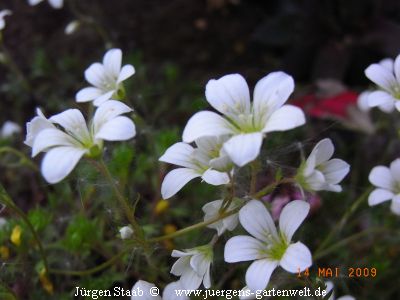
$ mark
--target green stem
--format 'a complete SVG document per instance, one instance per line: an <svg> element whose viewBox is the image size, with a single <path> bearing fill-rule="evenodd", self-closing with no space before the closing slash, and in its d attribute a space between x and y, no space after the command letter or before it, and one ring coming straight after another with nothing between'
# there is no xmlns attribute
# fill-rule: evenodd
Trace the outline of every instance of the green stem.
<svg viewBox="0 0 400 300"><path fill-rule="evenodd" d="M38 171L38 169L37 167L25 154L18 150L8 146L5 146L0 148L0 154L5 153L11 153L15 155L20 158L20 163L28 166L33 169L33 170Z"/></svg>
<svg viewBox="0 0 400 300"><path fill-rule="evenodd" d="M202 228L219 221L236 213L240 210L241 206L240 206L228 212L221 213L220 215L214 218L207 221L200 222L177 231L170 234L165 235L148 239L147 241L150 243L160 242L161 241L178 237L192 231Z"/></svg>
<svg viewBox="0 0 400 300"><path fill-rule="evenodd" d="M314 260L318 260L334 251L338 248L345 246L345 245L350 243L370 234L375 234L387 232L389 230L386 228L378 228L374 227L376 228L370 228L363 231L350 236L336 243L322 251L317 250L313 256Z"/></svg>
<svg viewBox="0 0 400 300"><path fill-rule="evenodd" d="M348 209L340 220L332 229L326 238L325 238L317 249L316 252L317 253L323 250L325 246L329 243L334 236L336 234L341 231L341 230L347 222L350 217L358 208L364 201L370 193L372 191L372 187L368 189L351 205L351 206L349 210Z"/></svg>
<svg viewBox="0 0 400 300"><path fill-rule="evenodd" d="M127 251L127 249L125 249L114 256L107 261L93 268L86 270L77 271L75 270L67 270L53 269L49 269L49 272L53 274L67 275L72 276L85 276L93 274L98 272L114 264L114 262L121 258Z"/></svg>
<svg viewBox="0 0 400 300"><path fill-rule="evenodd" d="M47 259L45 252L39 237L34 227L25 213L15 204L2 185L0 183L0 201L13 210L21 217L28 227L32 234L38 246L40 254L42 258L46 274L47 274L48 270L49 270L48 266Z"/></svg>
<svg viewBox="0 0 400 300"><path fill-rule="evenodd" d="M292 178L286 178L279 180L272 183L266 186L257 192L251 195L251 197L255 199L259 199L264 196L272 192L278 185L288 183L293 183L296 181Z"/></svg>
<svg viewBox="0 0 400 300"><path fill-rule="evenodd" d="M251 173L250 190L250 194L254 194L256 190L257 176L259 168L259 162L256 160L254 160L250 165L251 169Z"/></svg>

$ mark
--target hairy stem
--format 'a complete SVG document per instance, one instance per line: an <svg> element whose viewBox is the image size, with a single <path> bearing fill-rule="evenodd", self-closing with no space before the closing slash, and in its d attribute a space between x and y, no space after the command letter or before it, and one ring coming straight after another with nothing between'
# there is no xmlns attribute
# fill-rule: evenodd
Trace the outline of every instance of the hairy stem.
<svg viewBox="0 0 400 300"><path fill-rule="evenodd" d="M0 154L5 153L11 153L15 155L20 158L20 163L29 167L36 171L38 171L38 167L22 152L18 150L8 146L5 146L0 148Z"/></svg>

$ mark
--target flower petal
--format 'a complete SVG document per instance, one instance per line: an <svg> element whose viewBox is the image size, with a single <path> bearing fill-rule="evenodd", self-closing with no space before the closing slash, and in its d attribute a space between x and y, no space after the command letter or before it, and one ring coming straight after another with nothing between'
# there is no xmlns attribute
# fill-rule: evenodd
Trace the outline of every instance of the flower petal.
<svg viewBox="0 0 400 300"><path fill-rule="evenodd" d="M350 165L346 162L340 159L333 159L321 164L320 168L323 172L324 175L327 182L331 184L336 184L340 182L349 172L350 170Z"/></svg>
<svg viewBox="0 0 400 300"><path fill-rule="evenodd" d="M93 121L94 132L97 132L102 125L107 122L122 114L128 113L132 111L132 109L121 101L114 100L110 100L101 104L97 109L94 116Z"/></svg>
<svg viewBox="0 0 400 300"><path fill-rule="evenodd" d="M122 141L127 140L133 138L136 134L136 130L135 125L132 120L127 117L123 116L119 116L102 125L97 133L95 133L95 139L101 139L109 141Z"/></svg>
<svg viewBox="0 0 400 300"><path fill-rule="evenodd" d="M260 152L261 147L263 138L263 134L259 132L254 133L235 135L226 142L223 147L224 150L235 164L241 167L252 161L256 159Z"/></svg>
<svg viewBox="0 0 400 300"><path fill-rule="evenodd" d="M245 229L249 233L256 238L262 241L266 241L270 235L277 237L277 233L275 225L272 218L270 214L263 204L259 201L255 200L251 200L240 210L239 215L239 219L241 224Z"/></svg>
<svg viewBox="0 0 400 300"><path fill-rule="evenodd" d="M310 208L310 204L304 201L300 200L295 200L288 203L283 209L280 215L279 222L280 233L285 235L286 241L289 242L291 241L292 237L295 232L303 222L307 216L309 212Z"/></svg>
<svg viewBox="0 0 400 300"><path fill-rule="evenodd" d="M392 72L386 68L378 64L372 64L365 70L365 74L367 78L368 78L382 88L388 91L390 91L392 86L396 84L396 80Z"/></svg>
<svg viewBox="0 0 400 300"><path fill-rule="evenodd" d="M162 299L167 300L190 300L189 296L188 298L183 292L183 295L178 296L180 292L184 289L183 288L180 282L180 281L176 281L166 285L163 291L162 298ZM152 300L157 300L157 298L152 298Z"/></svg>
<svg viewBox="0 0 400 300"><path fill-rule="evenodd" d="M228 184L230 180L228 175L227 174L227 173L216 171L217 170L208 169L207 171L203 173L202 178L203 180L209 184L217 186L219 185Z"/></svg>
<svg viewBox="0 0 400 300"><path fill-rule="evenodd" d="M384 105L384 106L389 105L393 105L395 101L395 100L391 94L388 92L379 90L377 91L370 92L368 96L367 97L368 105L371 107L379 106Z"/></svg>
<svg viewBox="0 0 400 300"><path fill-rule="evenodd" d="M224 114L241 113L250 113L250 95L248 86L244 78L239 74L231 74L222 77L217 80L213 79L208 82L206 86L206 96L207 100L215 109Z"/></svg>
<svg viewBox="0 0 400 300"><path fill-rule="evenodd" d="M316 191L323 190L326 186L325 178L322 172L318 171L319 170L314 170L311 174L307 176L306 181L306 182L308 186L311 190Z"/></svg>
<svg viewBox="0 0 400 300"><path fill-rule="evenodd" d="M392 190L394 185L394 180L390 171L390 169L385 166L375 166L371 171L369 175L369 181L374 185L381 188L389 190Z"/></svg>
<svg viewBox="0 0 400 300"><path fill-rule="evenodd" d="M273 113L267 120L264 127L262 131L264 132L283 131L289 130L295 128L304 124L305 122L305 116L303 112L300 108L290 105L284 105Z"/></svg>
<svg viewBox="0 0 400 300"><path fill-rule="evenodd" d="M84 75L86 80L91 84L96 87L101 88L103 87L105 82L107 82L106 73L105 69L103 65L99 63L93 63L85 70Z"/></svg>
<svg viewBox="0 0 400 300"><path fill-rule="evenodd" d="M205 258L203 254L197 253L190 258L190 265L193 270L200 276L204 276L210 264Z"/></svg>
<svg viewBox="0 0 400 300"><path fill-rule="evenodd" d="M117 84L118 84L127 79L133 75L135 74L135 68L131 65L126 65L124 66L123 66L118 76L117 80Z"/></svg>
<svg viewBox="0 0 400 300"><path fill-rule="evenodd" d="M315 155L315 165L319 165L324 162L328 161L332 156L334 152L334 146L330 138L326 138L317 143L317 144L312 151L310 155L310 156Z"/></svg>
<svg viewBox="0 0 400 300"><path fill-rule="evenodd" d="M173 196L187 184L191 180L197 177L199 177L202 175L191 169L185 168L179 168L171 171L166 175L163 181L161 188L161 192L163 199L167 199Z"/></svg>
<svg viewBox="0 0 400 300"><path fill-rule="evenodd" d="M395 159L390 165L390 171L392 176L394 180L400 182L400 159Z"/></svg>
<svg viewBox="0 0 400 300"><path fill-rule="evenodd" d="M374 190L373 190L369 196L368 201L369 205L372 206L376 205L389 200L393 198L394 196L394 195L391 191L379 188Z"/></svg>
<svg viewBox="0 0 400 300"><path fill-rule="evenodd" d="M154 283L147 282L147 281L140 280L135 283L131 290L131 300L161 300L163 299L159 296L154 296L149 292L155 287Z"/></svg>
<svg viewBox="0 0 400 300"><path fill-rule="evenodd" d="M183 288L183 289L190 290L194 290L198 289L204 277L198 276L196 272L190 268L189 268L185 270L180 279L181 284Z"/></svg>
<svg viewBox="0 0 400 300"><path fill-rule="evenodd" d="M103 63L106 74L107 73L108 77L110 77L115 80L117 79L121 69L122 55L122 51L119 49L111 49L106 52L106 53L103 58Z"/></svg>
<svg viewBox="0 0 400 300"><path fill-rule="evenodd" d="M69 109L53 116L49 120L53 122L62 126L66 131L72 135L77 139L82 142L82 141L86 141L90 139L89 131L88 130L85 119L81 112L77 109Z"/></svg>
<svg viewBox="0 0 400 300"><path fill-rule="evenodd" d="M103 92L103 94L98 97L95 100L94 98L93 105L95 106L99 106L106 102L106 101L111 99L111 98L114 94L117 91L115 90L110 90L112 91Z"/></svg>
<svg viewBox="0 0 400 300"><path fill-rule="evenodd" d="M276 110L282 106L287 100L290 95L294 89L294 82L293 78L289 75L283 72L279 71L280 72L273 72L269 74L257 82L254 92L254 100L253 105L254 111L256 115L261 116L264 114L270 113Z"/></svg>
<svg viewBox="0 0 400 300"><path fill-rule="evenodd" d="M250 236L241 235L235 236L228 240L225 245L224 254L224 260L229 263L244 261L249 261L262 258L260 254L260 250L264 249L265 247L262 242Z"/></svg>
<svg viewBox="0 0 400 300"><path fill-rule="evenodd" d="M274 261L271 261L267 259L261 259L263 260L258 260L252 263L249 267L247 271L245 276L247 285L249 289L254 291L266 289L270 279L272 273L278 265L278 262Z"/></svg>
<svg viewBox="0 0 400 300"><path fill-rule="evenodd" d="M49 128L41 131L39 133L34 140L32 147L32 157L36 156L40 152L45 151L51 147L60 146L74 146L74 141L71 137L60 130L55 128Z"/></svg>
<svg viewBox="0 0 400 300"><path fill-rule="evenodd" d="M216 136L233 133L232 127L229 122L222 117L216 113L208 111L202 111L193 115L189 120L187 124L184 129L182 138L184 142L189 143L201 137L208 136Z"/></svg>
<svg viewBox="0 0 400 300"><path fill-rule="evenodd" d="M295 273L304 271L304 270L312 265L312 256L310 251L302 242L298 242L290 245L287 249L285 253L280 261L280 265L287 271L291 273Z"/></svg>
<svg viewBox="0 0 400 300"><path fill-rule="evenodd" d="M55 128L53 124L48 120L39 116L35 116L31 121L26 124L26 128L27 134L24 143L29 146L32 147L35 139L39 133L45 129Z"/></svg>
<svg viewBox="0 0 400 300"><path fill-rule="evenodd" d="M395 196L392 201L391 203L391 207L390 207L392 212L397 215L400 215L400 196Z"/></svg>
<svg viewBox="0 0 400 300"><path fill-rule="evenodd" d="M49 0L50 5L55 9L61 9L63 6L63 1L65 0Z"/></svg>
<svg viewBox="0 0 400 300"><path fill-rule="evenodd" d="M169 147L166 151L159 159L159 161L160 161L172 164L179 166L185 167L190 169L194 169L194 165L191 158L193 153L194 149L191 145L182 142L178 142Z"/></svg>
<svg viewBox="0 0 400 300"><path fill-rule="evenodd" d="M184 273L187 268L190 268L190 260L191 256L189 255L181 257L172 265L170 273L176 276L180 276Z"/></svg>
<svg viewBox="0 0 400 300"><path fill-rule="evenodd" d="M43 175L47 182L54 184L64 179L74 168L84 154L85 154L86 150L67 146L63 146L54 148L47 152L42 161L41 168L42 175Z"/></svg>
<svg viewBox="0 0 400 300"><path fill-rule="evenodd" d="M103 94L103 91L97 88L93 87L87 87L82 89L76 94L76 98L75 96L77 102L86 102L91 101L99 97Z"/></svg>

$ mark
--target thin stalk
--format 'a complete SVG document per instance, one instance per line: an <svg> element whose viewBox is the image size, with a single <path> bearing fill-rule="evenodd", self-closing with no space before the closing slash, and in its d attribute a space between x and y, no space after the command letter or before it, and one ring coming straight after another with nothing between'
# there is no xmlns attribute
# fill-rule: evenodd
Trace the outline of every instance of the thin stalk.
<svg viewBox="0 0 400 300"><path fill-rule="evenodd" d="M44 266L46 274L47 274L49 269L46 255L40 239L37 233L32 224L27 216L14 202L8 194L2 185L0 183L0 201L13 210L21 217L28 227L32 234L38 246L40 255L43 261Z"/></svg>
<svg viewBox="0 0 400 300"><path fill-rule="evenodd" d="M250 165L251 169L251 173L250 190L250 194L254 194L256 190L257 179L257 175L259 170L259 162L256 160L254 160Z"/></svg>
<svg viewBox="0 0 400 300"><path fill-rule="evenodd" d="M49 269L49 272L53 274L67 275L70 276L85 276L93 274L103 270L104 269L114 264L114 262L121 258L128 250L126 249L114 256L107 261L93 268L86 270L77 271L75 270L69 270L53 269Z"/></svg>
<svg viewBox="0 0 400 300"><path fill-rule="evenodd" d="M342 229L347 222L350 217L358 208L361 205L372 190L372 186L371 188L367 189L351 206L349 210L348 209L340 220L332 229L326 238L325 238L315 252L319 252L324 249L324 248L331 240L334 236L336 234Z"/></svg>
<svg viewBox="0 0 400 300"><path fill-rule="evenodd" d="M126 217L137 233L141 232L138 224L135 219L133 210L132 208L125 197L122 193L118 185L112 176L110 172L103 159L102 160L101 158L100 163L95 162L101 172L110 184L111 185L118 200L124 212Z"/></svg>
<svg viewBox="0 0 400 300"><path fill-rule="evenodd" d="M251 194L251 197L255 199L259 199L264 196L272 192L278 185L286 183L293 183L296 181L292 178L285 178L271 183L260 190L258 192Z"/></svg>
<svg viewBox="0 0 400 300"><path fill-rule="evenodd" d="M160 242L161 241L178 237L192 231L202 228L219 221L236 213L239 211L241 207L238 207L230 211L222 213L218 216L214 218L207 221L200 222L177 231L170 234L165 235L148 239L147 241L150 243Z"/></svg>

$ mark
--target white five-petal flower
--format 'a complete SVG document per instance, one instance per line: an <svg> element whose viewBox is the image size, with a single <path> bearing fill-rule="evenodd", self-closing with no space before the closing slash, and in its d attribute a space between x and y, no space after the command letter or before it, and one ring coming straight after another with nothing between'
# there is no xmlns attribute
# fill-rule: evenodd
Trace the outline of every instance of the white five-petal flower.
<svg viewBox="0 0 400 300"><path fill-rule="evenodd" d="M189 290L193 290L198 289L202 282L205 288L210 288L211 286L210 268L213 260L213 250L211 245L205 245L183 251L173 250L171 257L178 257L178 259L173 265L171 269L171 273L177 276L180 276L180 283L183 289Z"/></svg>
<svg viewBox="0 0 400 300"><path fill-rule="evenodd" d="M27 124L27 137L25 143L32 147L32 158L41 152L46 152L41 165L42 174L49 183L57 183L66 177L74 168L83 155L96 156L100 154L103 146L103 140L110 141L120 141L127 140L135 136L136 132L134 122L126 116L120 116L133 110L119 101L111 100L102 104L96 111L89 129L81 112L76 109L69 109L63 112L53 116L48 120L43 116L37 116L32 121ZM52 123L56 124L64 128L64 131L54 126Z"/></svg>
<svg viewBox="0 0 400 300"><path fill-rule="evenodd" d="M63 6L64 0L48 0L49 4L55 9L61 9ZM34 6L44 1L45 0L28 0L28 3L32 6Z"/></svg>
<svg viewBox="0 0 400 300"><path fill-rule="evenodd" d="M308 248L300 242L293 243L291 242L293 235L309 213L310 206L307 202L300 200L293 201L286 205L280 216L279 223L279 233L277 230L270 214L263 204L260 201L252 200L240 210L239 214L240 224L253 236L248 236L242 235L231 238L225 245L224 257L226 262L231 263L246 261L254 261L247 270L245 278L247 287L253 291L265 289L269 282L272 272L279 266L291 273L295 273L304 270L312 265L312 257Z"/></svg>
<svg viewBox="0 0 400 300"><path fill-rule="evenodd" d="M395 106L397 110L400 110L400 54L394 61L391 59L385 59L378 63L373 64L368 67L365 71L365 76L375 83L380 89L378 90L369 92L367 100L369 106L374 107L378 106L381 110L388 113L393 111Z"/></svg>
<svg viewBox="0 0 400 300"><path fill-rule="evenodd" d="M162 298L161 296L155 294L159 289L152 283L142 280L138 280L132 288L131 293L131 300L189 300L190 298L184 295L179 295L180 293L184 293L183 289L179 281L173 282L166 285L162 294Z"/></svg>
<svg viewBox="0 0 400 300"><path fill-rule="evenodd" d="M322 140L316 145L307 159L299 169L296 179L301 186L307 190L316 191L324 190L336 192L342 191L341 187L338 183L348 174L350 167L348 163L340 159L331 159L334 152L334 146L332 141L328 138Z"/></svg>
<svg viewBox="0 0 400 300"><path fill-rule="evenodd" d="M129 64L121 67L122 61L122 51L119 49L112 49L107 51L103 58L103 62L101 63L97 62L92 64L85 72L85 78L92 86L81 89L76 95L76 102L84 102L93 101L94 106L98 106L110 99L116 99L120 100L124 95L124 88L122 82L133 75L135 71L134 67Z"/></svg>
<svg viewBox="0 0 400 300"><path fill-rule="evenodd" d="M227 134L232 137L224 143L223 148L236 165L243 166L257 157L260 151L264 134L275 131L283 131L295 128L305 123L305 116L301 109L291 105L284 105L294 88L293 78L283 72L273 72L261 79L257 84L254 91L253 103L250 102L250 95L249 88L244 78L238 74L227 75L217 80L210 80L206 87L206 98L212 107L219 111L223 116L211 111L201 111L192 116L185 128L183 134L183 141L189 143L203 136L217 136Z"/></svg>
<svg viewBox="0 0 400 300"><path fill-rule="evenodd" d="M0 31L4 29L6 24L5 20L5 16L11 15L13 13L10 10L6 9L0 11Z"/></svg>
<svg viewBox="0 0 400 300"><path fill-rule="evenodd" d="M220 237L226 230L233 231L237 226L239 222L238 212L232 215L222 219L222 220L212 223L206 227L211 228L217 230L217 233ZM206 222L213 219L218 217L220 213L221 207L223 203L223 200L215 200L204 205L202 209L205 214L204 219L205 223ZM235 198L227 208L226 211L231 211L239 206L243 202L239 199Z"/></svg>
<svg viewBox="0 0 400 300"><path fill-rule="evenodd" d="M161 191L163 198L167 199L173 196L191 180L200 176L206 182L213 185L220 185L229 183L229 175L225 172L230 172L232 168L232 164L228 157L221 148L227 137L223 136L219 137L203 137L199 138L195 141L197 149L186 143L180 142L176 143L167 149L165 153L158 160L180 166L180 167L169 172L165 177L162 184Z"/></svg>
<svg viewBox="0 0 400 300"><path fill-rule="evenodd" d="M11 137L12 136L21 132L21 128L17 123L10 121L6 121L3 125L0 131L0 137L5 138Z"/></svg>
<svg viewBox="0 0 400 300"><path fill-rule="evenodd" d="M387 201L392 200L391 205L391 209L394 214L400 215L400 159L396 159L391 163L389 168L385 166L377 166L372 169L369 175L369 181L377 187L369 196L368 202L370 206L374 206L383 202Z"/></svg>

